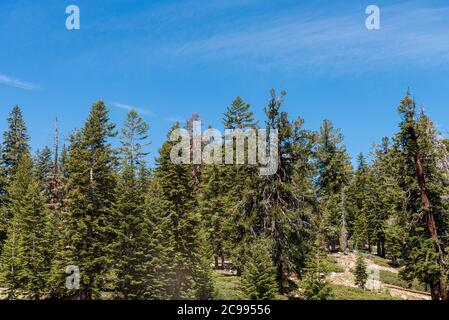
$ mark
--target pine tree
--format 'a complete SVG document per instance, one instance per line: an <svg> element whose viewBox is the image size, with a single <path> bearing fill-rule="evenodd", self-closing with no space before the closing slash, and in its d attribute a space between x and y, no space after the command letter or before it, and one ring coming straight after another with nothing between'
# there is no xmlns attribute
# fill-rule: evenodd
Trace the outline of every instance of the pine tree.
<svg viewBox="0 0 449 320"><path fill-rule="evenodd" d="M231 228L231 218L229 205L226 196L229 188L225 185L226 179L226 170L220 166L213 164L204 166L203 177L202 192L200 196L200 207L202 218L204 222L208 240L211 245L214 255L215 265L215 269L219 269L219 258L221 258L221 269L225 269L225 252L227 252L229 240L229 228Z"/></svg>
<svg viewBox="0 0 449 320"><path fill-rule="evenodd" d="M310 251L304 271L303 278L301 285L303 291L303 295L305 300L327 300L333 297L333 292L331 287L326 279L329 273L326 262L326 255L321 245L317 242Z"/></svg>
<svg viewBox="0 0 449 320"><path fill-rule="evenodd" d="M117 221L118 237L116 245L116 251L115 264L117 265L118 293L119 298L128 299L143 299L146 291L145 277L147 272L148 256L148 244L149 238L148 221L145 210L146 180L146 165L145 158L147 154L144 149L148 142L148 124L138 115L136 111L132 110L128 114L124 127L121 131L121 162L117 188L117 210L118 214Z"/></svg>
<svg viewBox="0 0 449 320"><path fill-rule="evenodd" d="M67 210L65 238L65 244L58 250L64 252L56 261L53 268L55 286L59 288L63 287L65 282L65 268L70 265L79 267L81 279L80 290L66 290L63 294L67 296L82 299L100 298L103 291L111 285L109 279L111 266L113 262L113 245L116 238L117 231L114 226L115 216L115 187L116 183L113 168L115 161L115 155L107 138L115 136L114 125L109 123L108 111L103 102L99 101L92 106L89 116L82 130L75 133L71 140L67 170L69 174L66 185L67 195Z"/></svg>
<svg viewBox="0 0 449 320"><path fill-rule="evenodd" d="M278 288L276 278L276 269L273 264L270 253L272 245L268 239L261 238L257 240L251 245L248 256L242 276L242 290L246 298L252 300L274 300L278 294Z"/></svg>
<svg viewBox="0 0 449 320"><path fill-rule="evenodd" d="M356 248L364 249L367 244L368 249L371 253L372 236L373 237L369 219L368 205L371 195L369 188L372 184L370 178L371 178L370 171L371 169L366 160L364 155L361 153L358 157L358 165L348 191L348 197L350 216L350 234Z"/></svg>
<svg viewBox="0 0 449 320"><path fill-rule="evenodd" d="M244 255L244 239L247 235L240 219L240 212L235 206L242 201L243 195L248 187L248 182L256 175L257 167L237 163L234 165L225 165L211 164L203 167L202 184L201 191L200 206L208 237L208 241L212 244L212 249L214 254L215 268L219 269L219 258L221 261L221 268L225 269L225 260L227 256L233 260L233 265L237 270L238 274L242 272ZM246 103L238 96L227 109L222 122L226 129L237 129L243 132L248 129L255 129L257 122L254 121L253 114L250 110L250 105ZM234 162L236 162L236 146L234 142L237 138L233 137L233 145L232 147ZM247 153L248 146L246 143L247 139L245 136L244 152Z"/></svg>
<svg viewBox="0 0 449 320"><path fill-rule="evenodd" d="M175 247L173 235L171 231L171 215L164 209L165 207L161 188L155 179L151 179L145 200L145 205L148 229L147 250L148 260L146 266L144 299L156 300L172 299L173 289L172 285L175 274L176 264L173 263L174 251Z"/></svg>
<svg viewBox="0 0 449 320"><path fill-rule="evenodd" d="M239 275L242 273L245 262L247 242L251 235L249 231L251 223L246 219L241 219L245 215L243 205L245 197L253 192L252 187L257 184L259 172L257 166L246 164L237 164L236 153L236 144L233 140L233 157L234 165L215 166L212 171L215 176L217 181L211 182L212 192L221 193L218 197L215 203L217 207L223 204L222 208L216 211L218 214L215 220L215 234L221 235L223 239L214 239L214 243L220 243L216 248L215 252L216 257L221 257L223 267L226 254L232 260L233 266ZM244 102L242 98L237 97L227 109L223 116L222 123L226 129L235 129L244 132L250 129L257 129L259 123L254 120L254 115L248 103ZM248 144L244 143L244 153L248 154ZM204 183L209 183L207 179Z"/></svg>
<svg viewBox="0 0 449 320"><path fill-rule="evenodd" d="M285 91L278 97L273 89L269 103L265 110L267 118L266 123L267 128L273 133L278 132L278 144L269 146L278 149L276 160L278 164L275 174L257 177L251 182L242 202L243 220L251 233L260 236L265 236L273 240L273 262L276 268L276 278L281 292L288 291L292 284L289 279L290 272L301 273L311 242L311 219L313 208L311 199L312 191L310 163L307 158L312 152L311 133L303 128L303 120L299 119L293 122L288 119L287 113L280 111L285 97Z"/></svg>
<svg viewBox="0 0 449 320"><path fill-rule="evenodd" d="M404 227L405 223L400 221L404 217L401 217L400 213L395 214L395 215L390 217L386 224L385 235L385 254L387 258L391 260L391 266L399 267L402 263L402 251L404 247L407 235L407 231Z"/></svg>
<svg viewBox="0 0 449 320"><path fill-rule="evenodd" d="M50 267L48 242L49 230L48 211L45 206L45 201L39 181L32 175L32 161L30 156L26 153L21 156L14 175L8 188L9 199L8 208L13 215L8 224L7 238L1 258L2 264L0 276L1 282L7 285L10 299L21 297L40 299L45 295Z"/></svg>
<svg viewBox="0 0 449 320"><path fill-rule="evenodd" d="M3 133L3 140L1 160L3 175L10 178L16 171L21 155L29 151L29 137L27 133L27 129L23 117L22 112L19 106L15 106L10 113L7 119L8 125L8 130Z"/></svg>
<svg viewBox="0 0 449 320"><path fill-rule="evenodd" d="M368 278L368 274L367 273L365 260L362 254L358 254L354 271L355 281L355 285L356 285L361 288L364 288Z"/></svg>
<svg viewBox="0 0 449 320"><path fill-rule="evenodd" d="M256 127L257 123L254 119L254 114L250 110L250 106L248 103L244 102L242 98L238 96L232 103L231 105L224 114L223 123L226 129L244 129L250 127Z"/></svg>
<svg viewBox="0 0 449 320"><path fill-rule="evenodd" d="M321 242L323 246L325 243L331 251L336 251L337 244L340 242L342 226L342 209L346 207L341 205L342 194L349 183L352 170L346 150L342 143L344 138L339 129L335 129L329 120L325 120L320 129L316 150L316 163L318 174L317 181L318 195L318 199L320 203L320 212L319 216L320 222L320 232L322 236Z"/></svg>
<svg viewBox="0 0 449 320"><path fill-rule="evenodd" d="M408 93L400 104L398 110L402 118L400 125L400 131L397 135L395 146L398 157L400 185L405 193L405 217L404 221L407 232L402 256L405 267L402 273L403 277L410 281L415 278L430 286L433 299L449 300L447 281L447 261L446 248L448 244L449 204L446 197L449 192L446 184L447 176L441 165L447 161L447 151L442 146L441 139L430 119L423 112L417 113L415 102Z"/></svg>
<svg viewBox="0 0 449 320"><path fill-rule="evenodd" d="M53 155L52 151L46 146L42 151L38 150L34 158L34 168L35 174L44 190L46 201L52 208L61 208L63 201L63 188L62 184L61 179L58 172L55 172L55 161L54 157L57 157L57 154Z"/></svg>
<svg viewBox="0 0 449 320"><path fill-rule="evenodd" d="M0 254L2 250L2 245L6 237L6 227L8 220L12 217L10 212L7 211L8 196L7 191L9 183L17 168L21 155L29 151L29 137L27 133L27 129L23 117L22 112L19 106L15 106L10 113L7 119L8 124L8 128L3 135L3 142L0 149L1 153L0 158Z"/></svg>
<svg viewBox="0 0 449 320"><path fill-rule="evenodd" d="M42 151L38 150L37 151L34 159L34 163L35 173L36 175L43 185L47 177L53 173L54 166L53 163L53 158L52 151L46 145Z"/></svg>
<svg viewBox="0 0 449 320"><path fill-rule="evenodd" d="M207 262L208 254L205 243L205 236L201 221L201 217L197 207L194 182L190 165L174 164L170 157L171 150L174 145L175 141L166 141L160 150L160 155L157 160L156 179L161 188L163 209L168 213L170 221L169 231L173 237L174 249L173 256L171 261L174 273L171 285L171 299L192 299L200 297L204 298L210 296L212 291L209 266ZM171 130L179 128L178 123Z"/></svg>
<svg viewBox="0 0 449 320"><path fill-rule="evenodd" d="M373 151L374 161L372 166L370 184L368 190L373 200L370 210L373 212L369 215L371 220L370 224L372 231L372 239L376 242L377 255L381 257L386 257L386 243L388 224L389 220L391 222L398 216L402 203L403 192L399 187L393 170L395 159L391 151L390 143L388 138L384 138L379 146L375 146Z"/></svg>

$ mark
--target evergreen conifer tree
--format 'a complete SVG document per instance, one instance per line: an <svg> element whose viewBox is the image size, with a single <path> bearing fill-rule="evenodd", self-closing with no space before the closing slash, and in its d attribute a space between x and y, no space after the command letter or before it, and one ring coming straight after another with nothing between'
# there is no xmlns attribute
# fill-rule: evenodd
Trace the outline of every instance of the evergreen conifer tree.
<svg viewBox="0 0 449 320"><path fill-rule="evenodd" d="M45 199L39 182L32 173L32 160L29 154L23 153L20 159L8 189L9 200L8 209L12 214L12 218L8 221L7 237L1 259L0 281L8 286L9 298L13 299L19 296L36 299L43 298L46 293L47 283L50 269L49 252L49 230L48 211L45 206Z"/></svg>
<svg viewBox="0 0 449 320"><path fill-rule="evenodd" d="M237 274L241 274L245 261L247 243L251 235L249 231L251 222L245 218L244 199L254 192L253 187L257 184L258 178L258 168L254 165L245 164L237 164L236 154L237 150L236 143L236 139L232 137L233 141L233 156L234 164L221 166L211 169L214 175L220 176L219 181L211 183L211 187L218 187L214 189L222 194L219 200L225 204L222 210L222 217L218 216L216 222L221 221L215 226L220 226L220 234L226 238L217 249L222 249L222 252L215 252L216 256L221 256L222 260L222 266L226 254L232 259L234 268L237 270ZM247 136L245 136L245 132L251 129L257 129L258 123L254 118L254 114L250 109L250 105L243 101L242 97L237 97L227 109L223 116L222 123L226 129L235 130L240 130L244 137L245 142L244 147L244 153L248 154Z"/></svg>
<svg viewBox="0 0 449 320"><path fill-rule="evenodd" d="M311 133L303 128L303 120L299 119L293 122L288 119L287 113L280 111L285 97L285 91L278 97L273 89L271 93L271 98L265 112L267 117L266 126L274 134L277 130L278 136L278 145L267 143L272 148L277 148L277 167L273 175L258 176L249 184L250 192L245 193L242 203L243 218L248 229L252 233L258 236L265 236L273 240L273 262L276 268L276 276L280 292L286 292L292 284L289 280L289 273L295 270L299 275L304 266L312 235L311 223L313 207L311 197L313 188L311 184L311 172L309 168L309 162L306 155L310 155L312 151Z"/></svg>
<svg viewBox="0 0 449 320"><path fill-rule="evenodd" d="M303 273L302 288L304 290L303 295L305 300L327 300L333 297L333 292L326 278L329 272L327 269L326 258L326 254L323 250L322 246L317 242L310 251L305 268Z"/></svg>
<svg viewBox="0 0 449 320"><path fill-rule="evenodd" d="M368 278L368 274L367 273L365 260L362 254L358 254L357 256L355 268L354 267L355 285L356 285L361 288L364 288Z"/></svg>
<svg viewBox="0 0 449 320"><path fill-rule="evenodd" d="M172 263L174 274L171 284L171 299L192 299L200 297L204 298L210 296L212 289L209 263L205 263L209 257L205 243L205 235L201 221L201 216L198 210L195 191L195 182L189 165L177 164L173 163L170 157L171 149L175 145L175 141L166 141L160 150L160 155L157 160L156 179L161 188L162 201L163 209L168 213L170 221L170 228L166 231L171 233L174 245ZM179 128L178 123L171 130Z"/></svg>
<svg viewBox="0 0 449 320"><path fill-rule="evenodd" d="M64 290L63 295L70 297L88 300L101 297L102 292L111 287L110 273L113 262L113 248L117 233L114 221L116 221L115 196L116 179L114 174L115 156L108 139L115 136L114 125L109 122L108 110L102 101L93 104L89 115L82 130L75 133L71 140L67 170L69 174L66 185L67 195L67 208L66 227L63 246L59 248L60 255L54 264L54 281L56 288L62 288L65 284L66 272L66 266L77 266L80 271L80 290Z"/></svg>
<svg viewBox="0 0 449 320"><path fill-rule="evenodd" d="M247 258L242 276L242 290L246 298L253 300L274 300L278 294L278 288L276 278L276 269L273 264L271 257L271 242L267 239L262 238L255 241L250 247L249 254Z"/></svg>
<svg viewBox="0 0 449 320"><path fill-rule="evenodd" d="M6 237L6 228L8 221L11 217L11 213L7 211L8 196L7 192L9 183L17 168L21 155L27 153L29 150L29 137L27 133L27 129L23 117L22 112L19 106L15 106L11 111L7 119L8 125L8 129L3 134L3 141L0 150L1 151L0 158L0 254L2 250L2 245Z"/></svg>
<svg viewBox="0 0 449 320"><path fill-rule="evenodd" d="M447 184L447 173L442 168L442 164L447 162L447 151L441 148L441 139L433 124L426 114L417 112L415 103L409 92L400 103L398 110L402 118L400 125L400 130L396 137L396 142L395 146L398 156L400 184L405 194L405 207L406 219L403 219L407 233L402 256L405 267L402 274L409 281L415 278L430 286L433 299L449 300L448 282L447 259L446 248L448 244L449 206L446 196L449 194Z"/></svg>
<svg viewBox="0 0 449 320"><path fill-rule="evenodd" d="M53 173L53 168L54 168L52 151L46 146L42 151L38 150L36 153L34 160L34 164L35 172L36 175L43 185L47 177Z"/></svg>
<svg viewBox="0 0 449 320"><path fill-rule="evenodd" d="M117 286L119 298L128 299L143 299L147 288L145 281L149 259L148 245L150 237L145 209L146 181L146 165L145 158L147 154L144 149L148 142L148 124L139 116L135 110L131 110L128 114L124 127L121 131L121 157L120 172L117 185L117 223L118 237L116 245L116 252L115 263L117 267Z"/></svg>
<svg viewBox="0 0 449 320"><path fill-rule="evenodd" d="M319 132L316 150L316 162L318 174L317 180L318 196L318 200L320 204L320 210L319 217L320 223L321 245L325 245L332 251L336 251L336 248L340 241L342 226L342 209L346 206L341 206L342 192L344 192L345 188L349 183L352 170L346 150L342 143L344 138L339 129L335 129L332 123L328 120L324 120Z"/></svg>

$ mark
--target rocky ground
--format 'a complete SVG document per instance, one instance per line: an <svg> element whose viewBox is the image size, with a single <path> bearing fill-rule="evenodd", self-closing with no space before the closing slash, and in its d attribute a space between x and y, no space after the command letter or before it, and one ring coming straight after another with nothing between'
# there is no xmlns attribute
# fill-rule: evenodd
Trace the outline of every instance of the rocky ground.
<svg viewBox="0 0 449 320"><path fill-rule="evenodd" d="M332 254L331 257L343 268L344 272L340 273L331 273L329 277L329 281L336 284L352 287L355 287L354 280L354 276L352 272L355 266L357 257L356 253L351 252L346 254L340 253ZM372 280L367 284L372 290L376 290L380 292L387 290L392 297L408 300L430 300L431 298L429 294L406 289L386 284L379 280ZM370 259L365 259L367 266L368 272L375 272L375 270L382 270L394 273L400 272L397 268L381 266ZM379 279L378 277L374 277L375 279Z"/></svg>

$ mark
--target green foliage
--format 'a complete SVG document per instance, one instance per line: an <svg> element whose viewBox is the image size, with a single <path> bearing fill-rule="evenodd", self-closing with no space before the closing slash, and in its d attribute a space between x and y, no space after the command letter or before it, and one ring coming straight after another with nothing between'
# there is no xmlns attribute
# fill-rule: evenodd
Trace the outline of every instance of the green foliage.
<svg viewBox="0 0 449 320"><path fill-rule="evenodd" d="M273 300L278 293L278 288L276 280L276 270L273 265L271 258L271 246L270 242L263 238L258 240L251 245L249 256L246 261L244 271L242 277L242 291L247 298L251 300Z"/></svg>
<svg viewBox="0 0 449 320"><path fill-rule="evenodd" d="M241 278L237 276L233 276L225 275L218 273L214 273L214 281L215 285L214 298L216 300L240 300L245 298L241 290Z"/></svg>
<svg viewBox="0 0 449 320"><path fill-rule="evenodd" d="M1 257L0 282L8 288L8 299L15 299L19 294L23 297L38 299L42 298L46 293L47 284L50 267L49 254L49 213L45 206L45 202L39 182L32 174L32 159L26 152L20 159L8 189L9 198L8 209L12 217L8 222L7 237Z"/></svg>
<svg viewBox="0 0 449 320"><path fill-rule="evenodd" d="M322 279L316 276L315 277L310 274L307 274L302 284L304 291L304 300L330 300L333 296L333 291L331 287Z"/></svg>
<svg viewBox="0 0 449 320"><path fill-rule="evenodd" d="M320 213L319 218L319 232L322 239L322 245L326 244L331 251L336 251L336 247L344 238L346 243L346 236L342 233L346 233L346 204L340 201L347 199L344 195L345 189L349 182L352 170L346 149L342 144L344 138L339 129L334 128L333 124L329 120L325 120L323 123L317 136L317 142L315 154L316 162L317 177L316 181Z"/></svg>
<svg viewBox="0 0 449 320"><path fill-rule="evenodd" d="M166 141L160 150L160 155L157 160L158 166L156 170L156 180L161 189L161 204L163 209L167 214L170 221L170 228L165 232L170 232L173 240L173 254L171 258L174 274L171 284L170 295L173 299L180 299L211 298L213 290L211 279L211 272L208 261L209 255L206 245L206 239L201 220L201 216L196 209L197 201L195 195L192 171L189 165L175 164L170 160L170 152L174 145L174 141ZM180 126L176 125L171 129L173 130Z"/></svg>
<svg viewBox="0 0 449 320"><path fill-rule="evenodd" d="M376 293L354 287L350 287L341 285L331 284L330 286L332 290L333 294L332 300L394 300L396 299L387 293Z"/></svg>
<svg viewBox="0 0 449 320"><path fill-rule="evenodd" d="M226 258L232 259L233 265L239 275L242 273L245 262L247 244L251 235L250 231L257 219L257 214L246 206L246 199L252 197L253 188L258 182L258 167L246 164L218 166L214 165L205 167L204 172L203 201L200 207L205 209L204 215L214 254L217 258L221 257L223 262ZM238 96L225 112L222 123L226 129L239 129L243 131L257 128L258 124L254 119L254 114L250 110L250 106ZM236 161L236 145L233 141L233 160ZM244 148L246 153L249 145L245 144Z"/></svg>
<svg viewBox="0 0 449 320"><path fill-rule="evenodd" d="M418 291L426 292L427 290L425 285L416 280L412 282L408 282L402 279L398 273L396 273L384 270L380 270L380 280L384 283L385 283L401 287Z"/></svg>
<svg viewBox="0 0 449 320"><path fill-rule="evenodd" d="M115 156L108 139L116 135L114 131L115 126L109 123L108 111L103 102L99 101L92 106L90 114L81 131L75 133L71 142L67 167L69 174L66 185L67 195L67 210L64 241L58 251L66 251L58 257L59 261L55 262L58 268L54 269L54 277L55 287L60 288L65 285L65 266L79 266L81 279L80 290L74 291L67 289L64 295L82 299L88 299L99 298L109 283L108 277L113 263L113 245L117 236L114 221L116 221L115 194L116 179L114 172Z"/></svg>
<svg viewBox="0 0 449 320"><path fill-rule="evenodd" d="M302 295L305 300L327 300L333 297L333 292L326 279L330 271L330 264L328 259L319 244L316 244L310 254L304 272L303 280L301 281Z"/></svg>
<svg viewBox="0 0 449 320"><path fill-rule="evenodd" d="M377 255L369 257L379 265L401 267L400 276L381 270L381 279L386 283L422 290L429 288L434 299L447 299L449 228L449 142L442 138L427 115L417 111L415 102L408 93L398 108L402 119L398 133L392 141L386 137L371 149L370 162L361 153L354 175L341 132L326 119L318 132L307 131L301 118L292 121L282 107L286 92L277 95L273 89L265 113L265 127L278 133L277 165L271 175L259 176L260 167L246 164L222 165L174 164L169 156L176 141L167 140L161 147L154 169L147 163L148 125L134 109L129 112L120 136L120 146L114 150L111 143L116 129L110 122L107 108L101 101L94 104L82 129L74 132L58 158L47 147L37 152L33 162L30 156L29 139L20 108L16 106L10 113L0 152L0 284L6 287L7 298L130 299L278 299L300 286L302 299L392 299L388 295L365 292L358 288L349 288L329 284L326 279L329 272L344 272L343 268L326 256L325 251L346 250L349 243L361 251L377 249ZM238 96L224 114L223 125L227 128L245 130L259 126L249 105ZM65 287L67 266L79 266L81 274L81 290L70 290ZM357 286L364 287L367 277L364 259L359 255L354 272ZM238 276L213 275L211 266L214 257L216 269L232 269ZM193 121L200 118L195 113L185 126L191 134Z"/></svg>
<svg viewBox="0 0 449 320"><path fill-rule="evenodd" d="M333 258L327 257L327 259L324 259L320 262L322 266L323 270L324 270L328 273L341 273L345 272L344 268L332 259Z"/></svg>
<svg viewBox="0 0 449 320"><path fill-rule="evenodd" d="M218 269L218 260L220 256L223 264L225 258L225 254L230 246L229 243L229 231L232 226L230 225L231 217L231 210L228 201L228 195L227 193L229 189L226 185L227 179L225 170L217 165L208 165L204 167L203 173L202 192L199 205L201 209L202 218L204 222L207 233L208 239L213 251L215 260L215 268ZM220 267L224 269L224 264Z"/></svg>
<svg viewBox="0 0 449 320"><path fill-rule="evenodd" d="M148 188L145 200L145 209L148 231L148 235L146 247L147 251L146 273L143 277L145 282L145 289L144 298L161 300L171 298L171 286L172 280L175 274L174 269L176 266L173 262L174 250L173 235L170 231L172 221L169 213L164 210L161 188L157 185L157 181L152 180Z"/></svg>
<svg viewBox="0 0 449 320"><path fill-rule="evenodd" d="M318 183L319 191L322 196L327 195L338 194L341 190L343 186L348 184L351 170L348 156L345 147L341 145L344 139L340 129L335 129L331 121L325 119L319 131L317 148L316 152L317 156Z"/></svg>
<svg viewBox="0 0 449 320"><path fill-rule="evenodd" d="M367 269L364 256L362 254L358 254L357 257L356 264L353 272L355 277L355 285L363 289L364 288L368 278Z"/></svg>
<svg viewBox="0 0 449 320"><path fill-rule="evenodd" d="M399 187L394 172L394 161L395 157L391 148L389 138L383 138L381 145L374 145L372 154L374 159L372 163L368 164L361 153L358 160L359 164L349 189L349 199L350 223L351 237L357 248L362 250L368 248L370 254L374 245L376 246L378 256L384 257L387 255L386 248L390 248L395 251L388 252L393 255L397 254L397 249L386 246L386 242L392 240L393 232L397 224L392 225L397 219L399 212L403 195L402 191ZM400 245L399 241L396 245Z"/></svg>
<svg viewBox="0 0 449 320"><path fill-rule="evenodd" d="M376 264L380 266L387 267L391 267L391 261L384 258L373 255L371 255L367 257L374 262Z"/></svg>
<svg viewBox="0 0 449 320"><path fill-rule="evenodd" d="M19 106L15 106L11 111L7 119L8 125L8 129L3 134L3 141L0 150L1 151L0 158L0 252L1 254L3 244L6 238L6 231L8 220L12 218L11 213L7 210L6 206L9 200L8 195L8 186L12 177L15 173L21 156L29 152L29 137L27 133L27 129Z"/></svg>
<svg viewBox="0 0 449 320"><path fill-rule="evenodd" d="M148 288L146 283L151 256L153 243L148 240L154 235L150 233L149 221L145 208L146 189L147 175L145 171L145 159L146 153L142 148L148 144L146 140L148 136L148 125L138 114L134 109L128 115L121 135L121 159L120 172L118 176L116 200L117 222L117 240L115 246L115 252L114 263L117 269L117 294L120 299L142 299L146 297Z"/></svg>
<svg viewBox="0 0 449 320"><path fill-rule="evenodd" d="M405 198L402 218L398 221L406 232L403 243L402 256L404 267L402 275L406 280L411 281L415 278L429 285L434 299L449 299L449 293L447 287L447 257L444 248L448 245L449 233L449 205L447 197L449 190L447 183L448 171L444 169L448 158L448 152L433 124L424 112L417 112L415 102L408 93L400 103L398 110L402 118L400 125L400 130L396 137L395 150L396 150L399 182L405 194Z"/></svg>
<svg viewBox="0 0 449 320"><path fill-rule="evenodd" d="M41 182L43 184L45 180L49 175L53 173L54 165L52 157L52 153L50 149L46 146L42 151L38 150L36 153L34 160L34 168L35 174Z"/></svg>
<svg viewBox="0 0 449 320"><path fill-rule="evenodd" d="M254 127L258 124L254 120L254 116L253 112L249 111L250 105L244 102L241 97L237 97L232 103L231 105L224 114L223 123L226 129L244 129L250 127Z"/></svg>
<svg viewBox="0 0 449 320"><path fill-rule="evenodd" d="M313 208L313 197L312 172L308 156L312 153L313 142L311 133L303 128L303 120L290 121L286 112L282 112L281 109L286 93L282 92L278 97L273 89L271 93L271 98L265 110L266 118L266 127L270 130L278 130L278 149L277 164L272 175L256 176L249 184L249 189L245 194L240 206L247 229L258 236L265 236L273 240L273 252L272 257L276 270L276 276L280 292L283 293L289 290L290 285L289 272L294 271L299 274L304 266L312 235L312 225L311 220Z"/></svg>
<svg viewBox="0 0 449 320"><path fill-rule="evenodd" d="M16 170L22 154L29 152L29 137L27 133L27 129L23 117L22 112L19 106L15 106L10 113L7 119L8 125L8 130L4 131L3 138L1 158L2 175L8 178L14 174Z"/></svg>

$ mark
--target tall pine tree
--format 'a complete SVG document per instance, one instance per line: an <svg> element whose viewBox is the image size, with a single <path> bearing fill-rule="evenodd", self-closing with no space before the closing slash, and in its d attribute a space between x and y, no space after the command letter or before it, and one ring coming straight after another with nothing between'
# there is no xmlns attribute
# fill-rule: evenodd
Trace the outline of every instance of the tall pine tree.
<svg viewBox="0 0 449 320"><path fill-rule="evenodd" d="M345 207L341 205L342 199L346 199L344 193L349 182L352 170L346 150L342 143L344 138L339 129L335 129L333 125L329 120L325 120L320 129L316 151L317 164L318 175L317 179L318 197L320 204L320 231L322 238L321 242L327 246L331 251L335 251L337 246L340 242L342 227L342 217L344 213L341 209Z"/></svg>
<svg viewBox="0 0 449 320"><path fill-rule="evenodd" d="M0 251L1 253L3 243L6 237L6 227L8 220L12 217L10 212L7 211L8 196L7 191L9 183L17 168L21 155L27 153L29 150L29 137L27 133L27 129L23 117L22 112L19 106L15 106L11 111L7 119L8 125L8 129L3 134L3 142L0 151L1 151L0 158Z"/></svg>
<svg viewBox="0 0 449 320"><path fill-rule="evenodd" d="M143 299L147 288L145 281L149 259L148 245L150 238L145 208L146 184L146 163L145 158L148 153L144 151L148 143L148 125L138 114L134 109L128 113L120 138L121 143L120 154L121 158L120 171L117 187L117 223L118 237L116 245L116 252L115 263L117 267L117 282L118 297L125 299Z"/></svg>
<svg viewBox="0 0 449 320"><path fill-rule="evenodd" d="M8 209L13 217L8 221L7 237L1 257L0 281L8 287L10 300L19 297L38 299L45 297L50 268L49 253L49 213L45 206L45 201L39 180L32 173L32 158L25 152L20 159L8 189L9 198Z"/></svg>
<svg viewBox="0 0 449 320"><path fill-rule="evenodd" d="M172 235L174 246L172 262L174 273L171 283L170 297L174 299L184 299L209 298L212 291L210 275L209 256L205 244L205 236L201 221L201 216L198 210L195 191L195 184L190 165L172 163L170 156L171 151L176 142L167 140L160 149L160 154L157 160L156 178L162 192L162 207L168 213L170 221L170 227L167 231ZM171 130L179 128L178 123Z"/></svg>
<svg viewBox="0 0 449 320"><path fill-rule="evenodd" d="M80 271L80 290L65 290L64 295L80 299L88 299L101 298L101 293L111 286L109 277L113 261L113 244L116 238L117 231L114 224L116 220L115 197L115 191L116 182L114 174L115 154L108 139L115 136L114 125L109 122L108 111L102 100L92 105L90 114L81 131L75 133L71 143L67 168L69 175L66 185L67 195L67 210L65 244L59 250L65 252L57 260L54 268L56 283L62 288L65 284L65 267L70 266L77 266Z"/></svg>
<svg viewBox="0 0 449 320"><path fill-rule="evenodd" d="M400 184L405 193L405 202L406 228L408 232L403 252L403 256L405 267L403 274L408 281L416 278L430 286L433 299L449 300L449 295L447 281L448 274L447 265L447 254L449 218L449 204L446 197L449 192L446 183L447 177L440 165L447 160L447 153L439 147L441 143L441 139L430 119L423 112L419 113L416 109L416 103L408 93L400 104L398 110L402 118L400 125L400 130L396 137L396 146L400 168Z"/></svg>

